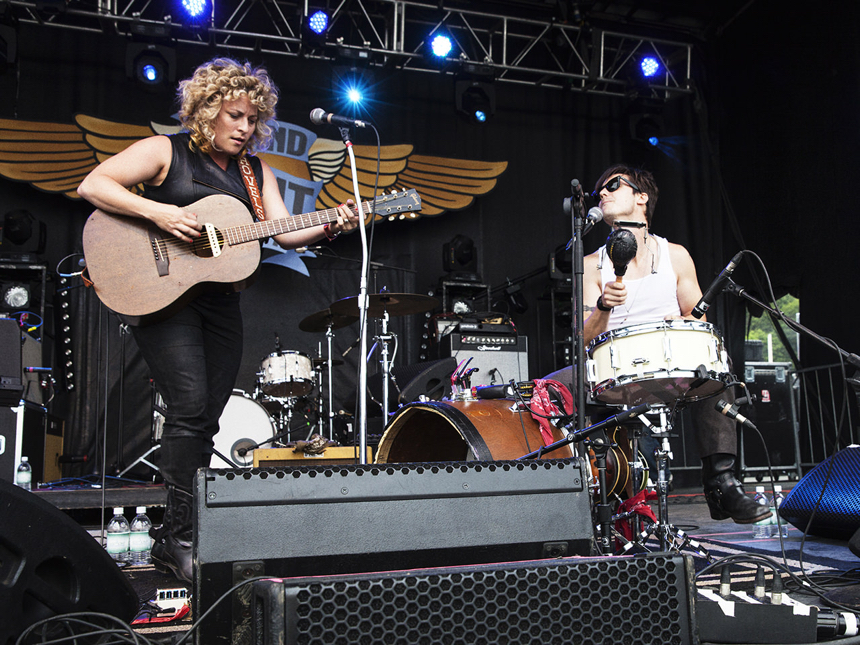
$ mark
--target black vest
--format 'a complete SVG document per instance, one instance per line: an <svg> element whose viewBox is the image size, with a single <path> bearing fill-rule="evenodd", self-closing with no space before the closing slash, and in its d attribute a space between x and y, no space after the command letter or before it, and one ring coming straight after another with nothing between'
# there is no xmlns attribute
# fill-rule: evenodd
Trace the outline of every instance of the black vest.
<svg viewBox="0 0 860 645"><path fill-rule="evenodd" d="M206 154L189 150L190 133L181 133L169 136L172 146L172 155L171 164L164 182L158 186L145 185L143 194L146 198L183 207L209 195L226 194L241 200L253 216L253 209L236 160L230 158L226 172L222 169ZM256 157L248 155L248 158L262 193L263 183L262 162Z"/></svg>

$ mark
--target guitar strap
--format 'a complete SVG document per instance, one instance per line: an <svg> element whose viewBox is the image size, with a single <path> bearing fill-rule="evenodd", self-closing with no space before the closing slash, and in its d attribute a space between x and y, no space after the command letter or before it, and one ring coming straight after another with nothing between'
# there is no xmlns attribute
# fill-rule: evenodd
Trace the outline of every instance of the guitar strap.
<svg viewBox="0 0 860 645"><path fill-rule="evenodd" d="M259 221L265 221L266 218L259 187L251 165L246 156L242 156L238 161L241 175L246 187L255 214Z"/></svg>

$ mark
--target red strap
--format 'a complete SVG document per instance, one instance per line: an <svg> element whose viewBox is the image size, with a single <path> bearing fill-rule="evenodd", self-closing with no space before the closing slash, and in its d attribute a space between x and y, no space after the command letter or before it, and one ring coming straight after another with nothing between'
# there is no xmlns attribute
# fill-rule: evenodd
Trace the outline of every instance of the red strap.
<svg viewBox="0 0 860 645"><path fill-rule="evenodd" d="M266 217L261 197L259 186L250 163L244 155L238 161L241 175L246 187L255 214L259 221L265 221Z"/></svg>
<svg viewBox="0 0 860 645"><path fill-rule="evenodd" d="M530 410L536 413L531 416L539 423L541 435L546 446L554 442L552 427L549 420L538 415L551 416L572 415L574 409L572 395L568 388L560 382L549 379L536 379L534 383L534 388L529 406ZM551 386L561 397L565 412L560 411L550 397L548 390Z"/></svg>

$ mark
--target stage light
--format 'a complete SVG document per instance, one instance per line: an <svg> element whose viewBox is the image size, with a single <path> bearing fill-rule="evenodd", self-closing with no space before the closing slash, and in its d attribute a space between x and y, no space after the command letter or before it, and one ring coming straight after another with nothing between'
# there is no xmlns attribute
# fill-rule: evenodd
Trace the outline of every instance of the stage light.
<svg viewBox="0 0 860 645"><path fill-rule="evenodd" d="M451 52L453 48L452 41L449 36L442 34L436 34L431 41L431 50L434 56L441 58L447 57Z"/></svg>
<svg viewBox="0 0 860 645"><path fill-rule="evenodd" d="M660 62L653 56L646 56L641 59L640 64L640 69L644 77L648 78L652 78L661 71L661 67Z"/></svg>
<svg viewBox="0 0 860 645"><path fill-rule="evenodd" d="M458 112L465 116L470 122L484 125L495 112L495 90L493 82L482 81L471 79L460 79L455 82L455 106Z"/></svg>
<svg viewBox="0 0 860 645"><path fill-rule="evenodd" d="M329 23L329 17L327 13L321 10L318 10L308 17L308 27L311 31L319 36L323 34L328 29Z"/></svg>
<svg viewBox="0 0 860 645"><path fill-rule="evenodd" d="M184 24L193 26L202 24L211 18L212 10L212 5L211 0L179 0L178 5L180 9L181 20Z"/></svg>
<svg viewBox="0 0 860 645"><path fill-rule="evenodd" d="M660 145L663 132L662 102L640 99L631 106L629 112L629 131L632 139L646 144L651 147L656 147Z"/></svg>
<svg viewBox="0 0 860 645"><path fill-rule="evenodd" d="M5 311L16 311L26 309L30 304L31 297L29 285L19 282L3 284L0 288L2 292L2 300L0 304Z"/></svg>
<svg viewBox="0 0 860 645"><path fill-rule="evenodd" d="M361 91L356 88L351 88L347 90L347 96L350 102L357 104L361 102L363 98Z"/></svg>
<svg viewBox="0 0 860 645"><path fill-rule="evenodd" d="M145 43L129 43L126 54L126 71L128 78L136 80L149 90L158 90L165 89L172 86L175 80L175 52L172 48Z"/></svg>

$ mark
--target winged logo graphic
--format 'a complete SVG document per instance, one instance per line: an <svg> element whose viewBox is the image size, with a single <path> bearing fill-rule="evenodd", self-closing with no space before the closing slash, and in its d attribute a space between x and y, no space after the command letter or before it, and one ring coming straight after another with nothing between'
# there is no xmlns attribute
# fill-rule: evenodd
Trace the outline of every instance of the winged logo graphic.
<svg viewBox="0 0 860 645"><path fill-rule="evenodd" d="M137 140L156 134L170 134L179 130L178 126L153 124L143 126L115 122L79 113L72 124L66 124L0 119L0 177L27 183L39 190L79 199L75 188L98 163L123 150ZM321 138L311 131L287 122L278 122L274 143L269 151L259 154L273 169L289 211L296 214L333 207L353 196L352 176L346 150L341 141ZM460 159L415 154L410 143L382 146L379 185L380 192L415 188L422 198L422 212L401 215L406 218L440 215L444 212L466 208L479 196L490 192L507 166L507 161L492 162ZM361 197L366 200L373 196L377 157L376 146L354 145Z"/></svg>

